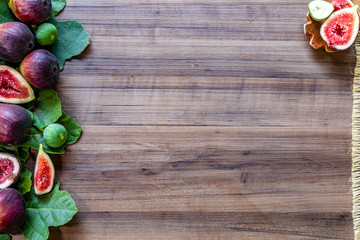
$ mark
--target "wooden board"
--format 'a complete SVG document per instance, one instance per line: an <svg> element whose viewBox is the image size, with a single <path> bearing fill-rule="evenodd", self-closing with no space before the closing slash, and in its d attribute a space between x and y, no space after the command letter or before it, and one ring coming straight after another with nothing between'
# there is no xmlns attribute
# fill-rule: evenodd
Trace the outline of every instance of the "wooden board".
<svg viewBox="0 0 360 240"><path fill-rule="evenodd" d="M54 160L62 187L71 193L80 211L68 225L50 229L50 239L108 239L247 239L292 239L296 240L353 239L351 212L351 135L352 81L355 58L354 48L342 52L330 54L310 47L308 38L303 33L308 0L293 0L246 1L240 0L119 0L101 1L68 0L68 5L59 16L59 20L77 19L91 35L91 44L83 55L65 64L57 89L65 111L83 125L83 135L78 143L69 147L66 154Z"/></svg>

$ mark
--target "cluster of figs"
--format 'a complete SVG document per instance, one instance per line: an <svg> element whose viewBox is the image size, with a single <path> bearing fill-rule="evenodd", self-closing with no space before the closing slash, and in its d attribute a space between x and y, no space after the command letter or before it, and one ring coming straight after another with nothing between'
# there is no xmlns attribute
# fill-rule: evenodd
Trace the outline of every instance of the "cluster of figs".
<svg viewBox="0 0 360 240"><path fill-rule="evenodd" d="M309 11L310 15L313 19L321 24L320 33L321 38L324 40L328 47L332 48L336 51L337 50L343 50L347 49L354 43L359 32L359 24L358 5L356 5L350 0L332 0L328 1L322 0L314 0L309 3Z"/></svg>
<svg viewBox="0 0 360 240"><path fill-rule="evenodd" d="M7 65L18 66L18 69L0 64L0 143L7 145L14 145L21 144L29 133L32 126L32 118L26 109L19 105L34 100L35 96L32 87L39 89L53 89L58 81L60 70L59 63L56 57L42 46L52 45L57 36L57 29L51 24L46 22L50 17L52 9L52 0L9 0L9 7L14 15L19 21L0 23L0 59L10 63ZM21 163L17 157L8 153L0 152L0 233L13 233L17 232L25 217L25 202L21 194L15 189L10 187L17 181L21 171ZM45 152L41 143L35 165L34 184L35 193L39 195L48 193L52 190L54 179L54 167L49 156ZM50 147L58 147L66 141L66 130L60 135L62 140L54 141L54 135L50 134L51 130L63 127L55 125L49 126L47 133Z"/></svg>

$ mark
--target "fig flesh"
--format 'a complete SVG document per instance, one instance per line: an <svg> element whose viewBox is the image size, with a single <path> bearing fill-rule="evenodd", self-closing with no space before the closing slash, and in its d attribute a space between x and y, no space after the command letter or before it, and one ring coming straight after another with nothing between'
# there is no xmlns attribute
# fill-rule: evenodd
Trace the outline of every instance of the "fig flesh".
<svg viewBox="0 0 360 240"><path fill-rule="evenodd" d="M40 145L36 161L34 177L34 188L35 192L37 195L41 195L49 193L52 189L53 187L55 174L55 170L52 162L50 157L49 156L43 149L43 145L41 143Z"/></svg>
<svg viewBox="0 0 360 240"><path fill-rule="evenodd" d="M11 186L12 184L16 182L20 174L21 170L21 165L19 159L14 156L14 155L6 153L0 153L0 189L3 189Z"/></svg>
<svg viewBox="0 0 360 240"><path fill-rule="evenodd" d="M32 101L35 97L33 90L29 83L24 79L22 75L13 68L4 65L0 65L0 102L18 104L26 103Z"/></svg>
<svg viewBox="0 0 360 240"><path fill-rule="evenodd" d="M39 49L32 52L27 56L23 60L20 65L20 72L29 83L33 86L39 89L50 89L54 88L58 80L60 72L60 68L59 63L55 55L48 51L44 49Z"/></svg>
<svg viewBox="0 0 360 240"><path fill-rule="evenodd" d="M18 22L8 22L0 24L0 58L7 61L12 62L18 62L22 61L25 56L26 56L34 49L36 41L34 35L26 25L22 23Z"/></svg>
<svg viewBox="0 0 360 240"><path fill-rule="evenodd" d="M354 3L352 1L348 0L332 0L330 1L331 3L334 7L334 11L336 11L344 8L353 7L354 5Z"/></svg>
<svg viewBox="0 0 360 240"><path fill-rule="evenodd" d="M19 230L19 228L25 219L26 211L25 201L21 194L16 190L12 188L8 188L0 190L0 233L4 233L6 234L13 233L17 233Z"/></svg>
<svg viewBox="0 0 360 240"><path fill-rule="evenodd" d="M17 105L7 104L0 104L0 142L7 145L15 145L23 142L30 131L32 124L32 119L30 115L27 110L22 107Z"/></svg>
<svg viewBox="0 0 360 240"><path fill-rule="evenodd" d="M38 25L48 20L51 14L52 8L52 4L51 0L10 0L9 5L9 7L17 18L21 21L29 25Z"/></svg>
<svg viewBox="0 0 360 240"><path fill-rule="evenodd" d="M358 5L348 8L344 8L337 11L330 15L325 21L322 25L320 30L320 34L322 38L326 43L330 47L332 47L338 50L344 50L350 47L354 42L358 34L359 30L359 17L357 11Z"/></svg>

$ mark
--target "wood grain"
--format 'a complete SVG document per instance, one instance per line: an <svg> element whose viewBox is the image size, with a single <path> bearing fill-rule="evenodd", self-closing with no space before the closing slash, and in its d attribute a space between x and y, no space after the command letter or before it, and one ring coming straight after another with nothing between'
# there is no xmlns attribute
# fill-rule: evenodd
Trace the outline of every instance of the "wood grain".
<svg viewBox="0 0 360 240"><path fill-rule="evenodd" d="M78 120L84 127L81 140L67 149L67 153L54 160L62 187L70 192L80 211L67 226L51 229L51 239L242 239L246 240L261 239L352 239L351 200L351 151L352 78L355 61L355 48L332 54L310 48L308 38L303 33L308 1L300 0L291 1L277 0L262 1L208 0L126 0L98 1L68 0L67 6L57 19L64 20L77 19L91 35L91 44L83 55L66 63L57 88L65 111Z"/></svg>

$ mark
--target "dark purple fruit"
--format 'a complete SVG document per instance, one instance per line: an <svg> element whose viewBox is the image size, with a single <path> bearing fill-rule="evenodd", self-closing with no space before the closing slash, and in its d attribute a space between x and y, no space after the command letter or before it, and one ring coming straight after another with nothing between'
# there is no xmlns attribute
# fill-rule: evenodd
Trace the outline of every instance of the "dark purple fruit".
<svg viewBox="0 0 360 240"><path fill-rule="evenodd" d="M52 8L52 4L51 0L10 0L9 5L10 8L16 17L21 21L27 24L32 25L38 25L48 20L51 14Z"/></svg>
<svg viewBox="0 0 360 240"><path fill-rule="evenodd" d="M30 115L25 108L17 105L7 104L0 104L0 142L4 144L11 145L15 145L20 143L24 141L30 130L32 126L32 119Z"/></svg>
<svg viewBox="0 0 360 240"><path fill-rule="evenodd" d="M14 155L7 153L0 152L0 189L3 189L9 187L14 183L16 182L20 174L21 170L21 165L19 159L14 156Z"/></svg>
<svg viewBox="0 0 360 240"><path fill-rule="evenodd" d="M23 222L25 218L26 212L26 208L24 199L20 193L16 190L11 188L7 188L0 191L0 233L13 233L18 232L19 228Z"/></svg>
<svg viewBox="0 0 360 240"><path fill-rule="evenodd" d="M58 80L60 71L59 63L55 55L48 51L43 49L39 49L34 51L24 58L20 65L20 72L29 83L33 86L39 89L50 89L54 88Z"/></svg>
<svg viewBox="0 0 360 240"><path fill-rule="evenodd" d="M26 25L22 23L18 22L8 22L0 24L0 58L7 61L12 62L19 62L23 60L25 56L26 56L34 49L36 41L34 35Z"/></svg>

